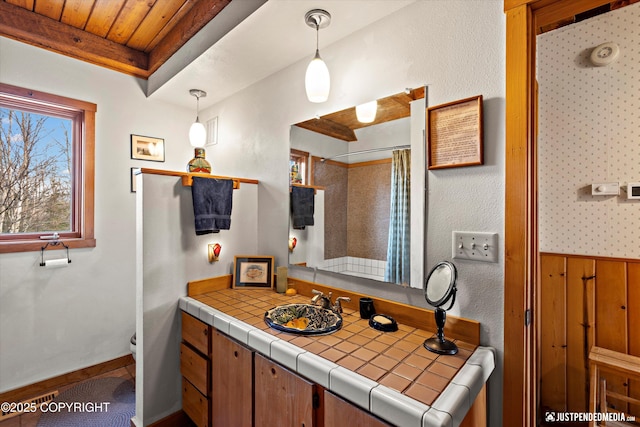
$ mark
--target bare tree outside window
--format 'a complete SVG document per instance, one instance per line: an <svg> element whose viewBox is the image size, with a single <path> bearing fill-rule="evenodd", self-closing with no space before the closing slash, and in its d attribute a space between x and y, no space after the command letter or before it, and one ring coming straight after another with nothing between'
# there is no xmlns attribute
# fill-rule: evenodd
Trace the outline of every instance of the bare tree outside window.
<svg viewBox="0 0 640 427"><path fill-rule="evenodd" d="M70 231L72 227L73 193L72 189L73 181L72 167L73 161L72 120L63 118L7 108L0 108L0 234L58 232Z"/></svg>

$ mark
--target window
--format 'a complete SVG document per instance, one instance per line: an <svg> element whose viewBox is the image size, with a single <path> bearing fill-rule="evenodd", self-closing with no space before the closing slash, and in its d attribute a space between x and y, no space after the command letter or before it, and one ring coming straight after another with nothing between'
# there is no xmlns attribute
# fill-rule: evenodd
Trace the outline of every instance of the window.
<svg viewBox="0 0 640 427"><path fill-rule="evenodd" d="M95 104L30 90L0 83L0 253L40 250L43 245L41 237L57 233L67 246L74 248L95 246L93 225L94 195L94 170Z"/></svg>
<svg viewBox="0 0 640 427"><path fill-rule="evenodd" d="M290 184L307 184L307 160L309 156L308 152L300 151L302 150L290 149L290 162L289 169L290 175Z"/></svg>

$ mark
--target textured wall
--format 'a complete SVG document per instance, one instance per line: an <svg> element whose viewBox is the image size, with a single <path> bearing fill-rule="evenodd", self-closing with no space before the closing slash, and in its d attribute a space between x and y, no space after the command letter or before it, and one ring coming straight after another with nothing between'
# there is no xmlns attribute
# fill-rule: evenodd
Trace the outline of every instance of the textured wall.
<svg viewBox="0 0 640 427"><path fill-rule="evenodd" d="M380 164L372 164L361 166L352 165L348 170L348 206L347 227L347 256L379 260L386 260L388 239L391 184L391 162Z"/></svg>
<svg viewBox="0 0 640 427"><path fill-rule="evenodd" d="M325 260L347 256L380 260L386 260L389 220L390 198L390 182L391 164L366 164L356 167L333 161L324 163L317 162L314 167L314 185L325 186Z"/></svg>
<svg viewBox="0 0 640 427"><path fill-rule="evenodd" d="M640 233L639 228L640 200L627 201L625 192L621 191L620 196L591 196L591 184L601 182L619 182L623 184L640 181L640 147L638 143L640 124L640 84L637 79L640 72L640 31L640 4L636 4L538 36L539 125L539 192L540 246L542 251L559 253L630 258L640 258ZM618 61L606 67L594 67L589 60L592 48L606 42L614 42L619 45L620 53Z"/></svg>
<svg viewBox="0 0 640 427"><path fill-rule="evenodd" d="M324 255L325 259L329 259L347 256L347 236L348 180L348 169L342 164L335 162L316 162L314 166L314 185L325 186L325 242Z"/></svg>

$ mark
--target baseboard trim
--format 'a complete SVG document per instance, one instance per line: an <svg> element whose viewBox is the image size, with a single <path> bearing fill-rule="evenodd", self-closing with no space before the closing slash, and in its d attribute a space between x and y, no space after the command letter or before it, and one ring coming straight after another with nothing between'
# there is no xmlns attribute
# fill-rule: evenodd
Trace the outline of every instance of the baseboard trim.
<svg viewBox="0 0 640 427"><path fill-rule="evenodd" d="M149 427L186 427L195 426L195 425L182 409L170 415L149 425ZM132 422L132 427L136 427L133 424Z"/></svg>
<svg viewBox="0 0 640 427"><path fill-rule="evenodd" d="M126 355L121 357L61 375L38 382L1 393L0 394L0 402L18 402L79 381L85 380L98 375L133 364L134 362L132 355Z"/></svg>

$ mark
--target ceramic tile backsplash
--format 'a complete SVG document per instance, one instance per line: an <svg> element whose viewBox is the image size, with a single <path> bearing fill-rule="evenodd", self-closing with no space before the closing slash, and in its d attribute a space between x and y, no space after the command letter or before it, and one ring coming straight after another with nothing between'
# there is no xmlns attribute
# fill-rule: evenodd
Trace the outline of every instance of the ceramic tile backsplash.
<svg viewBox="0 0 640 427"><path fill-rule="evenodd" d="M628 201L623 190L619 196L591 196L591 184L602 182L640 182L640 48L640 2L539 36L537 46L538 61L539 107L538 165L539 169L539 231L541 251L547 252L630 258L640 258L640 229L639 225L640 201ZM607 66L597 67L590 63L589 57L593 48L606 42L614 42L619 45L620 53L617 61Z"/></svg>

